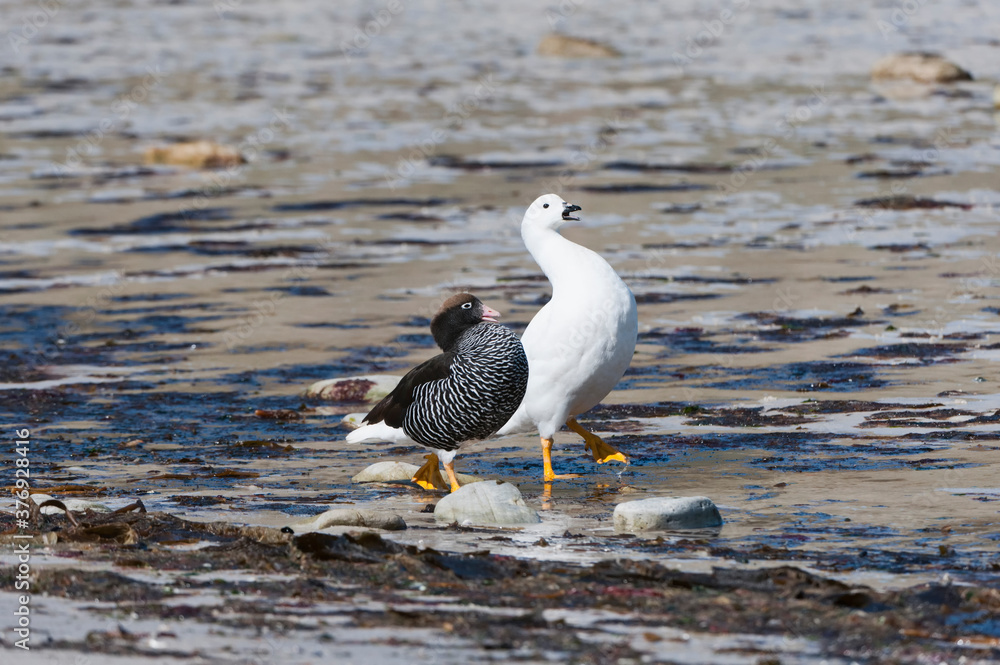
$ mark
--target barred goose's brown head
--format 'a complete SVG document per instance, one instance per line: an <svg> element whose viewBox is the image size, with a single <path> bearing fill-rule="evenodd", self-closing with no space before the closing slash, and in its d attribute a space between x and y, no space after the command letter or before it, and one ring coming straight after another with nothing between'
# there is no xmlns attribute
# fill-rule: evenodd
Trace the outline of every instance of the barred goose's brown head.
<svg viewBox="0 0 1000 665"><path fill-rule="evenodd" d="M484 305L477 297L467 293L462 293L451 297L444 302L431 321L431 331L436 343L444 350L448 350L466 330L484 321L496 322L501 313Z"/></svg>

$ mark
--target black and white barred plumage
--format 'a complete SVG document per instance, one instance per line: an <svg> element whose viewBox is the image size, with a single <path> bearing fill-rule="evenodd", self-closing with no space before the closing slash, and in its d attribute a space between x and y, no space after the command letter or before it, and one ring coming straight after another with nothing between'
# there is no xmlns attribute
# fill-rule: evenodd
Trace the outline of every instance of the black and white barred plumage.
<svg viewBox="0 0 1000 665"><path fill-rule="evenodd" d="M417 443L441 450L455 450L463 441L487 438L504 425L518 408L526 390L528 375L527 359L520 341L509 329L497 323L483 321L463 333L454 347L447 377L419 384L413 390L413 401L406 410L402 425L404 432Z"/></svg>
<svg viewBox="0 0 1000 665"><path fill-rule="evenodd" d="M363 420L367 425L347 436L348 442L361 442L372 437L398 441L400 432L409 440L440 451L456 451L464 441L485 438L497 431L514 414L522 400L528 383L528 362L521 342L510 330L494 321L499 314L470 294L459 294L447 300L431 322L433 337L444 352L414 368L404 376L394 390L375 406ZM454 453L445 452L443 458L450 460Z"/></svg>

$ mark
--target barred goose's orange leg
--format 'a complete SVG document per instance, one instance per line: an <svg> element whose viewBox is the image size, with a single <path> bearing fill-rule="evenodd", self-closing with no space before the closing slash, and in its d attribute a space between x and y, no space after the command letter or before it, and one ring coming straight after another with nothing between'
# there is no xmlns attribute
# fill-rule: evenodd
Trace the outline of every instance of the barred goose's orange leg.
<svg viewBox="0 0 1000 665"><path fill-rule="evenodd" d="M423 488L429 490L442 490L448 488L444 480L440 473L439 466L439 459L436 454L430 453L424 457L427 461L414 475L411 480Z"/></svg>
<svg viewBox="0 0 1000 665"><path fill-rule="evenodd" d="M453 492L457 491L460 487L454 469L453 462L444 463L444 467L449 480L451 486L450 491Z"/></svg>

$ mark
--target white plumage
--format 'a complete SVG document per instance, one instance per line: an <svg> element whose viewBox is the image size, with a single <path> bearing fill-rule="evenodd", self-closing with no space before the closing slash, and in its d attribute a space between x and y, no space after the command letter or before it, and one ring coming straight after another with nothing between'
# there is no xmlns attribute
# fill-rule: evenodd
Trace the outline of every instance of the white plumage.
<svg viewBox="0 0 1000 665"><path fill-rule="evenodd" d="M579 207L568 204L555 194L546 194L532 203L522 220L521 233L526 247L552 284L552 298L533 318L521 339L529 364L529 378L525 397L512 418L497 433L501 435L537 430L542 442L546 481L558 477L551 471L550 450L554 435L565 423L584 438L596 461L602 462L614 459L627 462L625 456L579 425L574 418L597 405L615 386L627 370L634 352L638 330L637 308L633 294L607 262L598 254L561 236L557 231Z"/></svg>

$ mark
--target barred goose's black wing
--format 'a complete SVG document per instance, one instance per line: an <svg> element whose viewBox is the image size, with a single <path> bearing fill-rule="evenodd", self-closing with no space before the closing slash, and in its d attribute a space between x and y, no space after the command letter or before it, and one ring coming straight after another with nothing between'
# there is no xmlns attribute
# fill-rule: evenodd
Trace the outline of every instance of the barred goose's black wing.
<svg viewBox="0 0 1000 665"><path fill-rule="evenodd" d="M415 389L422 384L446 378L450 375L451 369L455 356L454 352L447 352L438 355L413 368L403 377L397 386L370 411L363 421L370 424L378 423L383 421L391 427L402 428L405 414L412 402Z"/></svg>

